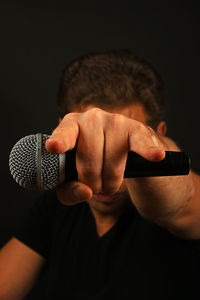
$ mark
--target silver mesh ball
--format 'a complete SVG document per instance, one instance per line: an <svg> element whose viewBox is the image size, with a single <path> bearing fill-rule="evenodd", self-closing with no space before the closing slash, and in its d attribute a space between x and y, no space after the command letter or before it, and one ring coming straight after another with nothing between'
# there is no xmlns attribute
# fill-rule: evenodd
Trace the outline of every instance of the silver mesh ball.
<svg viewBox="0 0 200 300"><path fill-rule="evenodd" d="M27 136L19 140L14 146L11 151L9 159L9 165L11 174L16 182L22 187L26 189L33 190L48 190L54 188L58 185L59 177L59 155L50 153L46 151L45 145L45 141L48 139L49 135L40 134L41 138L41 155L38 151L38 134ZM41 157L40 168L38 168L38 162L39 156ZM39 182L37 181L39 177ZM40 172L40 174L37 173Z"/></svg>
<svg viewBox="0 0 200 300"><path fill-rule="evenodd" d="M47 135L43 135L42 138L42 145L41 158L42 156L41 165L41 190L47 190L55 188L59 183L59 155L57 154L53 154L48 152L45 147L45 141L50 137Z"/></svg>

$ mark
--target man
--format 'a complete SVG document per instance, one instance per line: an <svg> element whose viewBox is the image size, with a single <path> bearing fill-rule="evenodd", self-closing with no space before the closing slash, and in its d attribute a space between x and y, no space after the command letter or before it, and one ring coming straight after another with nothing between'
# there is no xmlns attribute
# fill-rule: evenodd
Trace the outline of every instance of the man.
<svg viewBox="0 0 200 300"><path fill-rule="evenodd" d="M124 50L84 55L71 62L64 70L58 95L59 124L45 144L48 152L62 153L77 146L76 163L79 180L62 185L54 191L44 193L36 203L20 229L1 251L0 258L0 299L12 300L23 299L30 291L41 273L39 284L33 290L32 299L109 299L113 297L120 299L179 299L183 296L187 299L197 299L199 294L198 287L198 270L200 259L200 204L199 193L200 179L192 170L188 176L178 176L150 178L132 178L124 179L123 175L128 151L134 151L150 161L159 161L165 158L165 150L180 151L177 145L165 135L163 84L159 76L150 63L132 52Z"/></svg>

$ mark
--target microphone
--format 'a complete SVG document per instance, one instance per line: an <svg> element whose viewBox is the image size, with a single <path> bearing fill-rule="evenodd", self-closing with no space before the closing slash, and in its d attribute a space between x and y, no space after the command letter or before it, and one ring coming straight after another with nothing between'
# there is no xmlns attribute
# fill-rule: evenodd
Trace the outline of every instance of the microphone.
<svg viewBox="0 0 200 300"><path fill-rule="evenodd" d="M22 187L29 190L43 191L52 189L65 182L78 179L78 174L76 168L76 147L62 154L53 154L48 152L45 147L45 142L49 137L50 135L38 133L38 134L26 136L18 141L11 150L9 158L9 166L11 174L15 181ZM190 170L190 160L189 155L185 152L166 151L166 155L164 159L158 162L150 162L134 152L128 152L127 160L123 178L146 177L162 176L183 175L187 175Z"/></svg>

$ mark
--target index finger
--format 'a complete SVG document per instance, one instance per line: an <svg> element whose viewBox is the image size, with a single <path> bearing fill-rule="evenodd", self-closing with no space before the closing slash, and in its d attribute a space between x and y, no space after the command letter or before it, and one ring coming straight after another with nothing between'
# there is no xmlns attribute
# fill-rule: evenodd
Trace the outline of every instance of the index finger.
<svg viewBox="0 0 200 300"><path fill-rule="evenodd" d="M153 130L141 123L135 120L133 121L135 122L130 122L128 130L129 138L129 151L133 151L150 161L159 161L163 159L164 160L166 147L156 135Z"/></svg>
<svg viewBox="0 0 200 300"><path fill-rule="evenodd" d="M77 138L78 140L79 130L79 126L77 120L73 118L71 118L71 116L66 115L55 130L53 132L49 139L47 140L45 145L48 152L59 154L63 153L74 148L76 144Z"/></svg>

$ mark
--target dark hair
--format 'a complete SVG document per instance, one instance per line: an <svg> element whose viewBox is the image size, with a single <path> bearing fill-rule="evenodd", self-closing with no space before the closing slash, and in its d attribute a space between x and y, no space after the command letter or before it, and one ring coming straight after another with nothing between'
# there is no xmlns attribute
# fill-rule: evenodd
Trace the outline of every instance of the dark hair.
<svg viewBox="0 0 200 300"><path fill-rule="evenodd" d="M69 63L64 70L62 74L57 100L59 117L63 118L65 114L69 113L77 106L82 104L85 105L93 104L101 108L110 107L121 107L138 102L142 104L148 116L148 124L154 128L164 117L164 110L165 106L164 95L164 87L163 82L160 76L150 63L139 55L128 50L112 50L107 52L92 53L80 56Z"/></svg>

